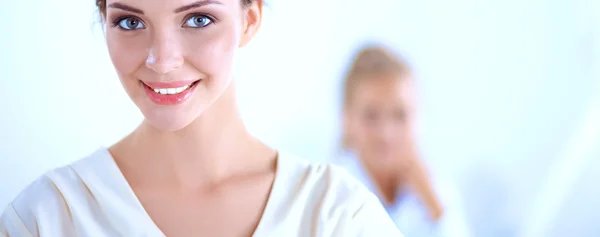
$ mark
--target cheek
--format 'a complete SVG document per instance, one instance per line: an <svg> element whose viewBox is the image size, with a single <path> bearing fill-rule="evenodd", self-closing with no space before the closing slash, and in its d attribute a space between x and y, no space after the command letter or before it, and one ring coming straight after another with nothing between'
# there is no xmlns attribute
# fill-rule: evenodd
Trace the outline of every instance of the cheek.
<svg viewBox="0 0 600 237"><path fill-rule="evenodd" d="M363 123L357 125L353 131L353 135L354 139L358 146L362 147L369 146L369 145L374 139L375 138L373 129Z"/></svg>
<svg viewBox="0 0 600 237"><path fill-rule="evenodd" d="M186 47L187 57L190 62L195 68L211 77L228 77L232 70L234 59L234 55L239 43L239 35L233 25L222 25L216 26L215 29L210 29L206 32L190 32L190 35L186 39L187 42Z"/></svg>
<svg viewBox="0 0 600 237"><path fill-rule="evenodd" d="M117 72L122 80L129 77L136 72L139 67L144 64L147 56L148 48L148 43L147 45L148 38L141 34L133 36L124 36L119 32L113 32L116 30L108 30L106 35L108 51L112 62Z"/></svg>

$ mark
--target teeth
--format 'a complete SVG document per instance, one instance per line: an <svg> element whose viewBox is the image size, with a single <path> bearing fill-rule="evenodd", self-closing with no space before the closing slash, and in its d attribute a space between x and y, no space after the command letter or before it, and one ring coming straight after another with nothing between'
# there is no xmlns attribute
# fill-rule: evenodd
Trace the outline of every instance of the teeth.
<svg viewBox="0 0 600 237"><path fill-rule="evenodd" d="M191 86L191 85L192 84L177 88L169 88L153 89L156 93L163 94L176 94L180 93L184 91Z"/></svg>

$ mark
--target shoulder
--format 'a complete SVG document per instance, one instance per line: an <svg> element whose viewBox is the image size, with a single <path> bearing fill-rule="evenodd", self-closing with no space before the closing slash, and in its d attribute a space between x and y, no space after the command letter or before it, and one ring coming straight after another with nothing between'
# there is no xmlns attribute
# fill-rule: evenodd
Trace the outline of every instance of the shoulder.
<svg viewBox="0 0 600 237"><path fill-rule="evenodd" d="M445 208L446 209L451 209L449 208L455 209L458 207L462 207L462 205L458 205L462 202L462 198L459 186L454 181L451 175L447 175L438 172L432 178L432 184L435 191Z"/></svg>
<svg viewBox="0 0 600 237"><path fill-rule="evenodd" d="M38 236L41 225L59 225L59 221L69 220L72 214L70 208L72 203L81 203L86 194L87 188L72 165L84 162L92 158L91 156L80 160L73 164L54 169L46 173L38 178L21 191L17 196L6 208L0 218L0 230L5 229L4 231L9 233L16 228L21 228L21 232L26 230L34 236Z"/></svg>
<svg viewBox="0 0 600 237"><path fill-rule="evenodd" d="M280 167L279 172L283 172L282 178L288 188L293 188L294 192L287 191L288 195L275 194L292 204L287 208L301 210L302 219L310 221L320 229L319 233L324 236L376 236L382 233L388 234L382 236L401 236L376 196L367 189L364 184L356 179L343 168L333 164L311 162L290 154L282 154L280 158Z"/></svg>
<svg viewBox="0 0 600 237"><path fill-rule="evenodd" d="M316 162L312 162L294 155L287 153L281 156L281 172L285 172L287 180L294 180L298 186L302 187L302 189L313 193L334 194L348 197L344 200L337 200L348 202L349 206L353 201L367 198L372 193L365 187L363 183L358 180L344 168L336 164Z"/></svg>
<svg viewBox="0 0 600 237"><path fill-rule="evenodd" d="M69 182L75 183L76 175L67 167L63 167L51 171L45 174L27 186L6 208L0 220L0 226L4 226L9 234L16 228L21 229L18 232L26 231L35 236L40 235L36 232L40 229L40 225L43 220L50 220L60 218L68 215L68 206L62 191L59 187L63 186L67 186Z"/></svg>
<svg viewBox="0 0 600 237"><path fill-rule="evenodd" d="M36 210L58 206L66 201L76 201L74 200L65 200L87 192L86 184L82 178L81 172L83 167L88 167L97 166L99 161L103 156L102 150L99 150L71 164L51 170L38 178L21 191L12 203L17 211L28 209L31 210ZM95 167L100 169L105 167Z"/></svg>
<svg viewBox="0 0 600 237"><path fill-rule="evenodd" d="M446 179L436 179L435 186L444 208L444 214L438 223L440 232L449 235L453 236L457 235L466 237L473 236L472 230L468 221L465 207L466 208L459 186L448 177L452 176L444 176Z"/></svg>

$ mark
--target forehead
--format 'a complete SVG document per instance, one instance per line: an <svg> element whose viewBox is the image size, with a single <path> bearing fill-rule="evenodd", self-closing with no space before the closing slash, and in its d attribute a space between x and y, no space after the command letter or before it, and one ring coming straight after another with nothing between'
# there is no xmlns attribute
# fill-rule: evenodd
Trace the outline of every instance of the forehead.
<svg viewBox="0 0 600 237"><path fill-rule="evenodd" d="M412 99L412 86L411 79L407 78L387 77L382 77L380 78L369 78L365 80L359 80L355 86L353 100L358 104L390 105L393 104L409 104Z"/></svg>
<svg viewBox="0 0 600 237"><path fill-rule="evenodd" d="M155 11L163 11L176 12L177 9L182 9L189 6L217 5L228 6L232 6L235 4L240 5L242 0L106 0L107 10L111 9L115 6L124 5L134 7L141 10L154 12Z"/></svg>

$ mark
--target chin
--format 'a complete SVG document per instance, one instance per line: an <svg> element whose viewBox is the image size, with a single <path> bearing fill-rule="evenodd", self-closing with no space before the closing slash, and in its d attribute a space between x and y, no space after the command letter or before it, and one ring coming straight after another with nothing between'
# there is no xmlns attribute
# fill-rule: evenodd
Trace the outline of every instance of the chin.
<svg viewBox="0 0 600 237"><path fill-rule="evenodd" d="M172 132L181 130L185 128L195 121L200 115L204 109L200 108L197 108L197 111L181 111L181 108L150 108L146 109L142 109L142 113L145 119L145 122L149 124L156 129L160 131L167 132Z"/></svg>

